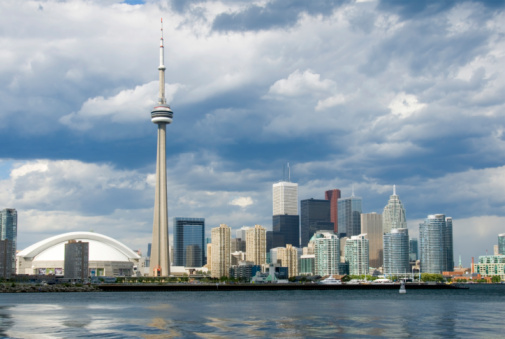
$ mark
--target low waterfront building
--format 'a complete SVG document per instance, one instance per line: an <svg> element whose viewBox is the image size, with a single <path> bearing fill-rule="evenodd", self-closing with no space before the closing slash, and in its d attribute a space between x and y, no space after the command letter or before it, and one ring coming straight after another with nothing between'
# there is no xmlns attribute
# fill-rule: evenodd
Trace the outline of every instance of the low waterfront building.
<svg viewBox="0 0 505 339"><path fill-rule="evenodd" d="M235 265L231 266L230 271L230 277L247 281L248 282L258 273L256 272L261 272L261 266L259 265L255 265L254 262L246 261L242 261L237 265Z"/></svg>
<svg viewBox="0 0 505 339"><path fill-rule="evenodd" d="M499 276L501 280L505 280L505 255L490 255L488 256L479 256L479 262L476 264L474 264L474 272L481 275L483 277L488 277Z"/></svg>
<svg viewBox="0 0 505 339"><path fill-rule="evenodd" d="M70 232L45 239L32 245L21 251L16 255L17 259L17 274L36 275L49 275L64 276L65 244L70 240L80 241L89 243L89 262L88 266L89 276L131 276L135 275L139 264L140 256L128 247L116 240L101 234L90 232Z"/></svg>

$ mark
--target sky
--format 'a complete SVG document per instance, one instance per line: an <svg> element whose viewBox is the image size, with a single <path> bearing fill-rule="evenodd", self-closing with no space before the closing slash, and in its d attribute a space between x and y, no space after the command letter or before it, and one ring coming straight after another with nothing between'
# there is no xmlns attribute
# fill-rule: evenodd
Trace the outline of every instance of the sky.
<svg viewBox="0 0 505 339"><path fill-rule="evenodd" d="M339 188L345 198L353 191L363 199L363 212L382 213L394 186L405 208L411 238L418 235L419 224L430 214L444 214L454 219L454 258L468 267L472 256L492 254L499 233L505 233L505 5L503 1L405 1L395 0L346 1L260 0L171 1L61 0L32 1L2 0L0 8L0 208L17 208L19 250L50 236L73 231L93 231L109 236L145 253L152 231L157 132L149 117L158 95L160 20L163 16L167 99L174 112L174 122L167 127L167 182L170 225L173 217L200 217L206 220L206 232L224 222L233 229L260 224L271 230L272 184L282 179L287 162L291 168L291 181L299 183L299 199L324 199L324 190Z"/></svg>

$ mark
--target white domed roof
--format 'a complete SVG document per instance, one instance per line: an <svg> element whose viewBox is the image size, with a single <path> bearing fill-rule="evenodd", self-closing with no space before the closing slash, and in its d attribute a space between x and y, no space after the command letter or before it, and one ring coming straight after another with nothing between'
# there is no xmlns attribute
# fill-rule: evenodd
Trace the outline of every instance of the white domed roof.
<svg viewBox="0 0 505 339"><path fill-rule="evenodd" d="M29 258L35 261L64 261L65 244L70 240L80 241L89 243L89 261L130 261L140 259L139 255L118 241L109 237L93 232L70 232L45 239L30 246L17 254L18 257Z"/></svg>

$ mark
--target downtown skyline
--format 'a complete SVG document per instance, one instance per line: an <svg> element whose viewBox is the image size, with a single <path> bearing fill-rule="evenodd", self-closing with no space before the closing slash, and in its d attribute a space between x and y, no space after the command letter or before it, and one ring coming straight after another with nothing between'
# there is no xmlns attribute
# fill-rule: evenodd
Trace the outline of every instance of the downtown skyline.
<svg viewBox="0 0 505 339"><path fill-rule="evenodd" d="M159 18L165 18L167 100L178 116L167 132L168 217L204 217L209 230L223 223L235 229L258 224L271 230L272 184L282 179L282 167L289 161L292 181L299 184L299 199L324 199L324 191L339 188L343 198L351 196L352 187L363 200L363 213L382 212L395 185L406 212L409 235L416 238L420 223L430 214L441 213L454 218L454 256L468 266L471 257L491 253L505 222L504 112L505 62L504 6L484 1L398 3L390 1L304 3L284 1L192 1L182 2L60 1L19 2L8 0L0 4L5 19L0 25L1 36L0 65L0 208L18 209L18 250L50 236L66 232L95 230L144 252L151 239L157 140L147 113L156 104Z"/></svg>

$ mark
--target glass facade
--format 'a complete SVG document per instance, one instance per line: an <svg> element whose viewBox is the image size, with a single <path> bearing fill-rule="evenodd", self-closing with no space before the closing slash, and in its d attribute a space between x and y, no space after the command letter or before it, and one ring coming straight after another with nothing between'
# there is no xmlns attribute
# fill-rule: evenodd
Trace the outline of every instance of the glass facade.
<svg viewBox="0 0 505 339"><path fill-rule="evenodd" d="M427 219L419 226L419 243L421 266L421 273L438 273L440 274L444 271L452 271L454 267L453 259L452 218L445 218L445 215L441 214L434 215L429 215Z"/></svg>
<svg viewBox="0 0 505 339"><path fill-rule="evenodd" d="M331 208L330 201L328 200L307 199L300 202L301 206L301 246L303 247L307 246L314 233L321 230L334 231L334 225L331 221Z"/></svg>
<svg viewBox="0 0 505 339"><path fill-rule="evenodd" d="M361 234L364 234L369 241L369 263L370 267L377 268L382 267L383 263L383 237L382 218L382 214L372 213L361 213Z"/></svg>
<svg viewBox="0 0 505 339"><path fill-rule="evenodd" d="M206 245L204 240L205 228L205 218L178 218L174 218L174 262L174 266L195 267L202 267L204 263L205 249Z"/></svg>
<svg viewBox="0 0 505 339"><path fill-rule="evenodd" d="M499 234L498 237L498 253L501 255L505 255L505 233L503 234Z"/></svg>
<svg viewBox="0 0 505 339"><path fill-rule="evenodd" d="M369 270L369 242L364 235L359 235L350 237L346 240L345 251L345 260L349 266L349 275L359 275L368 274Z"/></svg>
<svg viewBox="0 0 505 339"><path fill-rule="evenodd" d="M300 244L299 215L274 215L273 218L272 245L272 248L281 247L285 247L288 243L295 247L300 247L299 242Z"/></svg>
<svg viewBox="0 0 505 339"><path fill-rule="evenodd" d="M337 236L333 232L321 231L317 231L310 241L314 243L314 273L321 276L339 274L340 250L340 241Z"/></svg>
<svg viewBox="0 0 505 339"><path fill-rule="evenodd" d="M17 213L16 209L4 209L0 211L0 240L9 240L10 252L11 260L12 274L14 274L16 270L16 260L17 238Z"/></svg>
<svg viewBox="0 0 505 339"><path fill-rule="evenodd" d="M409 240L409 261L414 262L418 260L419 259L418 244L418 240L415 238L413 238Z"/></svg>
<svg viewBox="0 0 505 339"><path fill-rule="evenodd" d="M362 202L362 198L353 196L351 197L338 200L338 219L339 237L348 236L348 237L361 234L361 224Z"/></svg>
<svg viewBox="0 0 505 339"><path fill-rule="evenodd" d="M395 228L389 233L384 234L384 261L383 270L385 275L391 275L409 273L410 269L409 260L409 242L408 229L404 228Z"/></svg>

